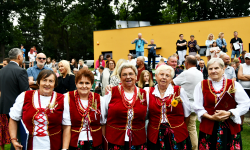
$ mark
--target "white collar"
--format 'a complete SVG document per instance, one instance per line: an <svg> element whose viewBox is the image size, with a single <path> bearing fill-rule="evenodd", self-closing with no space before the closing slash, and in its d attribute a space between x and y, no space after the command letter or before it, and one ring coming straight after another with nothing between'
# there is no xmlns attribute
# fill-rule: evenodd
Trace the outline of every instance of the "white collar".
<svg viewBox="0 0 250 150"><path fill-rule="evenodd" d="M220 81L214 81L209 77L208 76L208 80L211 80L213 84L214 83L218 83L222 82L224 78L226 79L224 75L223 76Z"/></svg>
<svg viewBox="0 0 250 150"><path fill-rule="evenodd" d="M14 61L10 61L10 62L14 62L15 63L19 66L19 64L18 63Z"/></svg>
<svg viewBox="0 0 250 150"><path fill-rule="evenodd" d="M172 85L170 83L166 91L165 92L163 99L164 98L166 97L169 96L174 93L174 90ZM152 94L156 96L157 97L161 98L160 91L159 93L158 85L155 85L155 88Z"/></svg>

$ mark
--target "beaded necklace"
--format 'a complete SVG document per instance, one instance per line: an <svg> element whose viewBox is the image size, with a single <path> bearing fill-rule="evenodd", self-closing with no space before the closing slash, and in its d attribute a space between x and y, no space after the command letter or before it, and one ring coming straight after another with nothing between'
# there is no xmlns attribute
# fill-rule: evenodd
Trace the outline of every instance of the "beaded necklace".
<svg viewBox="0 0 250 150"><path fill-rule="evenodd" d="M218 94L222 93L224 91L225 85L225 78L223 78L223 84L222 88L218 91L215 91L215 90L212 84L212 82L210 79L210 83L209 81L211 89L213 93Z"/></svg>
<svg viewBox="0 0 250 150"><path fill-rule="evenodd" d="M126 107L128 109L134 108L133 107L136 101L137 95L137 89L135 85L134 89L134 94L132 98L130 99L129 99L125 96L125 92L124 91L123 86L121 86L121 90L122 100L124 107ZM131 103L129 102L132 101Z"/></svg>
<svg viewBox="0 0 250 150"><path fill-rule="evenodd" d="M86 117L91 108L89 107L91 107L93 102L92 103L93 98L93 94L92 96L91 92L89 93L88 98L88 104L87 108L84 108L80 99L80 97L78 92L76 89L75 96L75 103L79 114L84 118Z"/></svg>

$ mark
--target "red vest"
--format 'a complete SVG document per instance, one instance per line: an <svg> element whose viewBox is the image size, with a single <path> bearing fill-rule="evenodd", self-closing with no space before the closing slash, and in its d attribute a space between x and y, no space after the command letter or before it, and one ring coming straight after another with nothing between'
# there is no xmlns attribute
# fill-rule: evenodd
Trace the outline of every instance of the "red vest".
<svg viewBox="0 0 250 150"><path fill-rule="evenodd" d="M50 109L45 112L47 118L48 124L48 129L47 131L50 139L50 143L51 149L56 150L61 149L62 145L62 131L61 133L62 126L62 122L64 107L64 95L55 92L54 95L56 98L55 105L58 104L53 113L50 113ZM22 119L28 130L30 135L28 141L28 150L32 150L33 148L33 135L35 126L34 125L34 119L35 115L39 112L37 108L35 108L34 103L34 96L35 90L30 90L32 91L26 91L25 94L24 102L23 106Z"/></svg>
<svg viewBox="0 0 250 150"><path fill-rule="evenodd" d="M184 116L184 112L182 103L179 102L177 106L176 107L172 107L172 112L170 107L167 107L167 114L166 114L168 122L171 128L174 132L174 135L176 139L177 143L181 142L187 138L188 136L188 132L186 123L184 121L185 117ZM157 97L156 97L152 94L155 88L153 87L151 87L149 93L149 115L148 134L148 138L152 143L156 144L157 142L159 132L160 124L161 126L162 112L162 107L157 104ZM180 87L178 86L174 86L174 89L175 97L178 97L180 94Z"/></svg>
<svg viewBox="0 0 250 150"><path fill-rule="evenodd" d="M117 85L116 87L112 87L112 95L108 111L106 129L106 137L109 143L115 144L118 145L124 145L125 143L124 139L125 139L128 115L128 110L123 104L121 97L121 92ZM132 145L141 145L145 143L146 142L145 121L147 110L146 92L142 89L138 89L145 100L142 104L138 96L133 108L133 118L131 122L132 138Z"/></svg>
<svg viewBox="0 0 250 150"><path fill-rule="evenodd" d="M204 80L200 83L202 83L202 88L204 103L203 105L205 109L209 115L213 115L215 111L215 104L217 103L217 99L215 94L212 92L210 86L208 78L207 80ZM200 131L201 131L207 134L212 135L214 125L214 121L206 118L202 117L202 120L200 124ZM239 124L235 124L231 119L227 119L226 121L229 126L231 133L231 134L235 134L241 131L240 125ZM229 87L232 85L233 89L234 88L234 84L231 79L226 79L225 86L225 88L222 94L221 94L222 96L224 92L228 91ZM235 94L231 94L233 98L235 95Z"/></svg>
<svg viewBox="0 0 250 150"><path fill-rule="evenodd" d="M70 91L69 93L68 91L70 108L71 124L72 122L71 129L71 137L70 146L75 147L77 147L78 141L79 136L82 129L82 126L84 119L79 113L76 106L75 101L75 91ZM88 114L88 116L90 120L90 130L93 141L93 146L95 147L101 144L102 142L102 133L100 121L100 115L95 115L95 111L90 111ZM100 110L100 95L96 93L95 92L93 97L96 102L97 100L97 109Z"/></svg>

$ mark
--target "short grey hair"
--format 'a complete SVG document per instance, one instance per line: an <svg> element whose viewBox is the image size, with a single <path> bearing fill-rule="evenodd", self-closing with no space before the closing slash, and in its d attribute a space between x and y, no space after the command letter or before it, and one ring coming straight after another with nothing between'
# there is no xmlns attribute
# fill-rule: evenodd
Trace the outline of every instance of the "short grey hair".
<svg viewBox="0 0 250 150"><path fill-rule="evenodd" d="M155 74L158 75L160 71L169 70L170 70L171 74L172 79L173 78L175 74L175 72L173 68L171 66L167 65L162 65L155 70Z"/></svg>
<svg viewBox="0 0 250 150"><path fill-rule="evenodd" d="M8 54L8 55L11 60L16 59L17 59L18 55L22 55L22 50L18 48L14 48L10 50Z"/></svg>
<svg viewBox="0 0 250 150"><path fill-rule="evenodd" d="M125 63L122 63L118 70L118 74L121 79L121 73L123 69L130 68L134 71L137 76L138 74L137 68L132 64L127 62L123 62Z"/></svg>
<svg viewBox="0 0 250 150"><path fill-rule="evenodd" d="M168 61L169 60L172 58L176 58L177 60L177 57L173 55L172 55L168 57Z"/></svg>
<svg viewBox="0 0 250 150"><path fill-rule="evenodd" d="M198 57L200 57L200 55L198 54L195 55Z"/></svg>
<svg viewBox="0 0 250 150"><path fill-rule="evenodd" d="M144 56L139 56L139 57L136 58L139 59L137 58L142 59L143 63L145 62Z"/></svg>
<svg viewBox="0 0 250 150"><path fill-rule="evenodd" d="M217 62L222 69L225 67L224 62L221 58L213 58L209 60L207 64L207 68L210 68L208 67L216 62Z"/></svg>

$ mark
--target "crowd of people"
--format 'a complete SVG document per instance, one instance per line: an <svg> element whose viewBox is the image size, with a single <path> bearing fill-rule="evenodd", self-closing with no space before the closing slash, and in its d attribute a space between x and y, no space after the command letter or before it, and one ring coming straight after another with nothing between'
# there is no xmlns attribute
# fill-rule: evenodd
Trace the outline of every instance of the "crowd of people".
<svg viewBox="0 0 250 150"><path fill-rule="evenodd" d="M149 43L141 38L143 34L138 34L138 38L132 41L138 49L136 50L137 60L133 59L134 55L128 54L128 60L120 59L116 62L108 54L105 62L103 54L96 60L94 72L90 70L83 60L72 59L71 62L62 59L59 63L42 53L35 54L36 64L26 70L21 68L24 61L23 49L14 48L9 51L9 58L3 61L4 67L0 71L0 89L1 93L0 106L0 140L1 150L5 144L12 143L11 149L20 149L24 146L19 143L17 134L20 120L25 124L30 135L27 142L28 150L62 149L79 150L100 150L104 149L113 150L165 150L169 149L190 150L221 149L226 150L230 149L241 150L242 146L241 132L243 128L244 116L250 109L250 54L242 50L242 40L237 37L237 31L234 38L239 41L239 52L233 52L237 58L232 59L225 53L226 43L223 32L219 34L219 40L214 41L212 33L208 35L207 46L207 56L209 60L206 64L197 53L197 42L192 34L190 42L183 39L183 34L180 34L180 38L177 42L177 53L169 56L165 64L163 57L157 65L153 63L154 73L151 66L145 63L144 52L144 44ZM150 58L154 61L156 47L153 38L148 46ZM197 118L200 122L199 131L199 137L197 136L196 123ZM235 51L234 47L236 42L232 39L230 43ZM186 44L189 48L189 55L186 54ZM94 92L92 86L96 84Z"/></svg>

